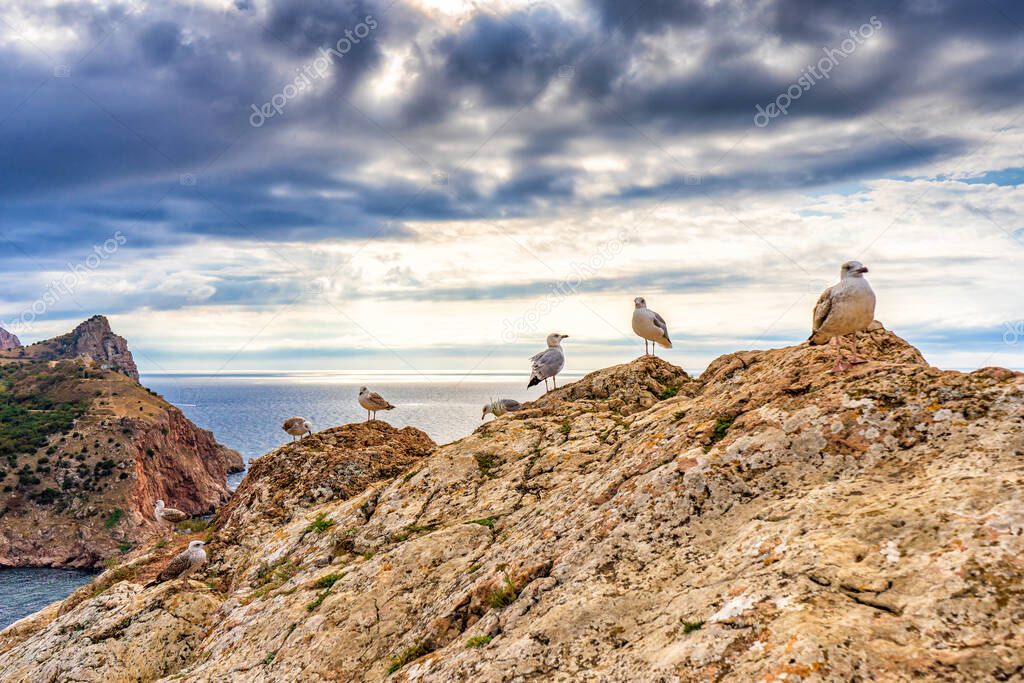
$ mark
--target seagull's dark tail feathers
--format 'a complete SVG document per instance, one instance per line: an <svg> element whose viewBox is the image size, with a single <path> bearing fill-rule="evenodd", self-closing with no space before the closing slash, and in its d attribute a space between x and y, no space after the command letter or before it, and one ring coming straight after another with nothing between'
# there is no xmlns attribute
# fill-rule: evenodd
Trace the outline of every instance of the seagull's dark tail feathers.
<svg viewBox="0 0 1024 683"><path fill-rule="evenodd" d="M528 382L527 388L533 387L534 385L538 384L541 380L535 376L532 376L529 383Z"/></svg>

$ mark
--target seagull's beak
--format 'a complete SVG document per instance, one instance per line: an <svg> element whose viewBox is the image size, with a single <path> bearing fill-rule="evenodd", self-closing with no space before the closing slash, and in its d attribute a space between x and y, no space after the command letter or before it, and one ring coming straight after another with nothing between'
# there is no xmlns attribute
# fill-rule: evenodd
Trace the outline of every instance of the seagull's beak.
<svg viewBox="0 0 1024 683"><path fill-rule="evenodd" d="M569 338L569 335L561 335L561 337L562 339Z"/></svg>
<svg viewBox="0 0 1024 683"><path fill-rule="evenodd" d="M859 269L858 268L858 273L865 274L863 273L868 273L869 271L868 267L864 266Z"/></svg>

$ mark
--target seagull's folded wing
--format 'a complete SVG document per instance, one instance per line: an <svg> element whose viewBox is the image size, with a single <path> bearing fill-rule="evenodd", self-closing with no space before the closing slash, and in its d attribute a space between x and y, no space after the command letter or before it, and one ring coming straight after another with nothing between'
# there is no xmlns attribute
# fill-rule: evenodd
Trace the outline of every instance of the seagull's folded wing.
<svg viewBox="0 0 1024 683"><path fill-rule="evenodd" d="M813 316L812 331L817 332L822 326L828 317L832 306L832 296L833 288L831 287L823 292L816 303Z"/></svg>
<svg viewBox="0 0 1024 683"><path fill-rule="evenodd" d="M668 329L666 321L657 313L652 310L653 319L655 326L659 328L666 337L668 337Z"/></svg>
<svg viewBox="0 0 1024 683"><path fill-rule="evenodd" d="M191 563L187 550L174 557L163 571L159 573L158 580L164 580L173 579L181 574L188 569Z"/></svg>

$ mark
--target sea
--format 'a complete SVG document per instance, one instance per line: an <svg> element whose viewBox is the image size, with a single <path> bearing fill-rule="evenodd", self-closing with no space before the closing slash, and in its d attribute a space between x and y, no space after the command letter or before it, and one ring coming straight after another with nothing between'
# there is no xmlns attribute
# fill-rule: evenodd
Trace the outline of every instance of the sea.
<svg viewBox="0 0 1024 683"><path fill-rule="evenodd" d="M524 401L539 397L543 387L526 388L526 378L521 374L401 374L379 375L348 373L297 372L291 373L192 374L144 374L140 382L180 408L194 423L213 432L219 442L240 452L247 467L250 461L293 439L280 428L286 418L299 415L310 420L315 431L367 419L356 399L361 386L368 386L397 407L377 414L395 427L414 426L426 432L436 443L444 444L468 435L481 424L482 406L491 399L508 398ZM0 629L62 598L92 578L91 573L72 570L34 569L0 569ZM229 475L228 487L235 490L245 473Z"/></svg>

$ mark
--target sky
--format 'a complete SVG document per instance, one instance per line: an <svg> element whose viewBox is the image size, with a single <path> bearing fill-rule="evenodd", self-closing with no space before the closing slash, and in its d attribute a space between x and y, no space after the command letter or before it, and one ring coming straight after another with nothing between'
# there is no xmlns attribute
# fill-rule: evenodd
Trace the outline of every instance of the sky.
<svg viewBox="0 0 1024 683"><path fill-rule="evenodd" d="M128 341L143 372L313 370L348 372L523 372L549 332L565 333L566 372L584 372L639 356L643 344L630 330L633 297L640 296L667 319L675 346L661 355L695 373L724 352L798 344L808 336L813 305L847 259L864 261L878 298L876 317L942 368L1024 367L1024 4L1016 0L774 0L569 0L558 2L443 0L78 0L0 0L0 324L29 342L61 334L92 314L103 313Z"/></svg>

